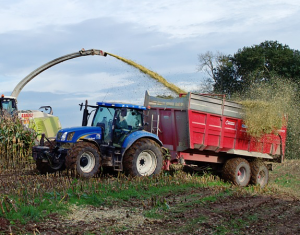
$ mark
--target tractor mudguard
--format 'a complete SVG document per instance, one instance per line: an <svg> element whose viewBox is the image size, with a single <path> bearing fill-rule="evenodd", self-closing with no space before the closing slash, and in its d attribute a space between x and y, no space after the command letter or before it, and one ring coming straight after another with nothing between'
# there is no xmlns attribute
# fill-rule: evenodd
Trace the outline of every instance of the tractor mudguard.
<svg viewBox="0 0 300 235"><path fill-rule="evenodd" d="M159 140L158 136L152 133L145 131L137 131L132 133L128 136L126 138L122 145L122 149L121 152L122 156L123 156L127 149L135 142L139 139L144 138L149 138L154 140L161 146L162 146L162 142Z"/></svg>

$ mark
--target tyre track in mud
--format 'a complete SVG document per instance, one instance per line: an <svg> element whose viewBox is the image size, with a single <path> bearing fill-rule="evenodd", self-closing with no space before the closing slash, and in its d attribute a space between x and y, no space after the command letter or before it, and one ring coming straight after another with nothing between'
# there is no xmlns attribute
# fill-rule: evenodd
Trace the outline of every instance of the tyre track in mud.
<svg viewBox="0 0 300 235"><path fill-rule="evenodd" d="M233 186L221 186L189 188L183 191L175 192L170 191L166 194L158 195L156 200L166 202L170 208L164 209L161 206L153 205L151 198L147 199L132 198L130 201L122 201L110 207L102 208L92 206L84 207L76 207L76 211L72 211L73 215L70 217L61 216L55 213L49 215L44 221L36 222L30 222L25 225L17 223L12 227L14 234L22 234L31 233L36 229L42 234L147 234L279 234L300 234L300 198L287 192L279 191L271 185L265 190L259 190L250 194L248 188L240 188ZM31 180L45 184L46 189L50 183L50 186L57 181L57 177L51 177L45 182L46 177L33 175L26 180ZM17 180L24 181L23 177L18 176L7 175L2 179L3 189L5 189L5 185L10 183L17 187ZM7 232L10 225L8 220L1 218L0 223L0 232ZM163 215L159 218L150 218L145 216L147 212L154 209L157 213ZM76 217L76 213L81 216ZM148 190L146 186L144 190Z"/></svg>
<svg viewBox="0 0 300 235"><path fill-rule="evenodd" d="M222 204L212 204L211 209L219 208L218 214L223 217L222 224L225 224L228 228L236 226L238 231L244 234L288 234L286 233L297 234L300 232L300 219L298 211L300 210L300 201L289 198L285 199L279 198L260 196L255 197L242 198L232 198L226 203L222 202ZM295 223L292 222L297 218ZM288 226L289 223L292 226Z"/></svg>
<svg viewBox="0 0 300 235"><path fill-rule="evenodd" d="M185 234L272 234L300 234L300 200L293 198L285 198L266 196L231 196L227 197L223 197L216 201L202 204L197 204L187 209L180 214L175 215L171 212L167 213L167 219L149 222L145 221L145 225L148 229L147 233L135 233L138 234L182 234L181 230L176 228L187 226L190 223L190 228L186 227ZM192 226L191 221L200 217L204 217Z"/></svg>
<svg viewBox="0 0 300 235"><path fill-rule="evenodd" d="M156 207L152 204L151 199L147 200L141 200L137 198L108 208L99 208L91 206L82 208L78 207L76 213L90 215L88 220L79 219L74 225L75 217L70 219L53 214L49 216L46 220L36 223L29 223L25 225L18 224L14 227L14 231L29 232L35 227L43 234L79 234L83 231L95 234L103 234L103 230L108 234L232 234L236 233L241 234L300 234L300 202L298 198L282 193L270 195L250 195L246 190L234 187L232 191L225 187L217 187L191 188L185 191L175 192L170 192L167 194L158 196L157 201L164 200L171 207L167 210L157 210L163 215L163 219L153 219L145 217L146 212ZM7 230L9 222L3 219L1 228ZM213 201L206 200L208 197L217 199ZM127 228L120 231L122 226Z"/></svg>

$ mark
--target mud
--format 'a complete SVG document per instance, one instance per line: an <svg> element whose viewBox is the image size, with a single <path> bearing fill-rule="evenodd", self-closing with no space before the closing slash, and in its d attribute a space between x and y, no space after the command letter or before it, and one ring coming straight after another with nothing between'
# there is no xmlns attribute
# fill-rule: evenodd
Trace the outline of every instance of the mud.
<svg viewBox="0 0 300 235"><path fill-rule="evenodd" d="M137 199L133 202L107 207L79 206L73 206L70 213L66 216L61 216L53 214L43 222L24 225L17 224L12 227L14 231L22 234L34 231L37 234L150 234L300 234L300 200L294 197L279 195L268 196L264 195L233 195L221 197L217 200L213 202L198 203L198 199L206 197L209 195L215 195L215 191L202 188L187 191L178 195L170 193L166 199L166 201L170 207L169 210L159 210L156 212L163 216L159 219L145 218L145 212L150 208L144 207L142 202ZM0 220L1 231L8 231L9 222L2 217ZM189 197L194 194L193 200Z"/></svg>
<svg viewBox="0 0 300 235"><path fill-rule="evenodd" d="M234 186L217 185L213 187L190 188L176 193L171 191L163 195L158 195L158 200L163 199L165 204L157 206L149 200L137 198L132 198L128 201L118 201L100 206L88 206L72 205L69 212L65 215L54 213L50 214L46 219L39 222L30 221L26 224L22 224L16 221L12 222L0 216L0 234L86 234L194 234L273 234L277 235L284 234L300 234L300 193L297 189L293 190L294 186L288 187L288 183L281 185L279 180L283 177L287 181L287 168L292 179L300 177L299 160L294 160L281 164L275 165L275 170L270 173L270 183L264 190L257 187L241 188ZM4 180L15 179L6 175ZM297 181L292 185L299 185Z"/></svg>

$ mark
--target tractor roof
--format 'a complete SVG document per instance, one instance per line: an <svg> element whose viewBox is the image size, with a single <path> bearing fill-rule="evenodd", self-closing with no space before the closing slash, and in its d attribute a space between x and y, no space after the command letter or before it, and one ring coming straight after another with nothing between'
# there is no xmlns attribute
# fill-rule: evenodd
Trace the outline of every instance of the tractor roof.
<svg viewBox="0 0 300 235"><path fill-rule="evenodd" d="M10 96L4 96L3 93L0 97L0 98L9 99L16 99L16 97Z"/></svg>
<svg viewBox="0 0 300 235"><path fill-rule="evenodd" d="M122 108L123 107L137 109L144 110L148 109L144 106L139 105L127 104L123 103L107 102L97 102L98 107L99 106L112 107Z"/></svg>

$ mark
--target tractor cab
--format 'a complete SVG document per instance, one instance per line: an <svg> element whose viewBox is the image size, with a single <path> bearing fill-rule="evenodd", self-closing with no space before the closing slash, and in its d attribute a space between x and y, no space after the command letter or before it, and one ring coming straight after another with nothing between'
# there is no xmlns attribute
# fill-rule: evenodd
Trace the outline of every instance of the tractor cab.
<svg viewBox="0 0 300 235"><path fill-rule="evenodd" d="M1 95L0 102L0 109L1 111L5 111L10 114L11 114L11 115L15 113L16 110L17 112L17 106L16 102L17 104L15 97Z"/></svg>
<svg viewBox="0 0 300 235"><path fill-rule="evenodd" d="M101 127L103 130L103 139L104 143L117 147L121 147L122 144L126 137L131 133L139 130L143 130L143 110L146 110L146 107L142 106L128 104L114 103L108 103L98 102L94 117L91 125Z"/></svg>

